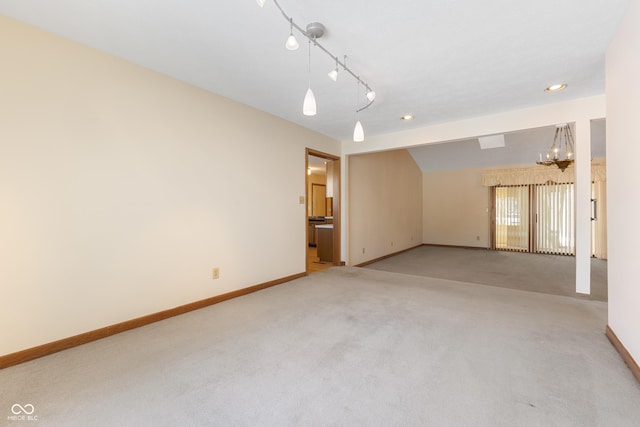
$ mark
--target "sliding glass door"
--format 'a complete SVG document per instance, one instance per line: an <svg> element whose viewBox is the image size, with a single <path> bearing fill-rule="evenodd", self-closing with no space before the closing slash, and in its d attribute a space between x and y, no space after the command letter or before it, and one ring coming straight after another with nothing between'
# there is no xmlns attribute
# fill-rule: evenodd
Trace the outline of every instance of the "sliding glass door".
<svg viewBox="0 0 640 427"><path fill-rule="evenodd" d="M571 182L567 184L551 184L534 186L536 219L535 230L535 252L553 254L573 255L575 251L575 226L574 197L574 186Z"/></svg>
<svg viewBox="0 0 640 427"><path fill-rule="evenodd" d="M573 184L556 184L550 183L543 185L531 185L494 187L493 208L495 214L494 219L494 249L504 250L553 254L573 255L575 251L575 231L574 188Z"/></svg>
<svg viewBox="0 0 640 427"><path fill-rule="evenodd" d="M494 240L496 249L517 251L529 251L529 186L510 186L508 187L495 187L494 207L495 215L495 238Z"/></svg>

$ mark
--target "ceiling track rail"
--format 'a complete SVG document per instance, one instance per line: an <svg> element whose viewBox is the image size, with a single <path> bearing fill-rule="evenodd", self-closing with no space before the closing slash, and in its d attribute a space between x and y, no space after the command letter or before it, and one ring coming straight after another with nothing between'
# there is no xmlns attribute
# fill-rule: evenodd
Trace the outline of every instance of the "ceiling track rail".
<svg viewBox="0 0 640 427"><path fill-rule="evenodd" d="M317 37L309 33L295 22L283 9L277 0L273 0L273 2L279 10L286 21L299 32L317 47L330 57L332 59L345 71L351 75L357 82L365 87L365 93L374 95L370 97L367 94L368 103L362 107L356 110L356 112L360 112L370 107L375 100L375 93L369 84L347 66L346 61L347 56L345 54L343 62L337 56L332 53L320 43L318 42Z"/></svg>

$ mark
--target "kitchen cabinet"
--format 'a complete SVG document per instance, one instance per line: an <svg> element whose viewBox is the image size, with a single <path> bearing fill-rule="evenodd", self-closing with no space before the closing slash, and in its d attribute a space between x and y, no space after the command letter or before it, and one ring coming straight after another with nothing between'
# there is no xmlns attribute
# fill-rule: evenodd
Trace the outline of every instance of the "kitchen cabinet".
<svg viewBox="0 0 640 427"><path fill-rule="evenodd" d="M315 226L317 233L318 238L317 241L317 253L319 258L321 262L333 262L333 224L321 224Z"/></svg>

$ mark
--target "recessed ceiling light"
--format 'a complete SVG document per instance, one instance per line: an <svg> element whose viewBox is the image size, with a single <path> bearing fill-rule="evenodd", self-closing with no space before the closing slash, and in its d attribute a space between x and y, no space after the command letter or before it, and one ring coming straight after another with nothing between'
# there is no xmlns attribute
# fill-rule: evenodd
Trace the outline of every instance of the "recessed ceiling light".
<svg viewBox="0 0 640 427"><path fill-rule="evenodd" d="M401 120L405 121L409 121L414 119L414 116L409 114L407 115L405 115L401 117Z"/></svg>
<svg viewBox="0 0 640 427"><path fill-rule="evenodd" d="M545 88L546 93L547 92L554 92L562 90L566 88L568 86L565 84L555 84Z"/></svg>

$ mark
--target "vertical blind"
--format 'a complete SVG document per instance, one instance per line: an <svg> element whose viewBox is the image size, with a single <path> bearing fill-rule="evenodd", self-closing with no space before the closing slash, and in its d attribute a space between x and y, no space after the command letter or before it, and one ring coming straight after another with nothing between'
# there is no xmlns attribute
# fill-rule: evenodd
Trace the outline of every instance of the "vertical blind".
<svg viewBox="0 0 640 427"><path fill-rule="evenodd" d="M527 251L549 254L573 255L575 251L575 234L574 185L549 183L544 185L531 185L495 187L495 249L518 251Z"/></svg>
<svg viewBox="0 0 640 427"><path fill-rule="evenodd" d="M573 164L564 172L558 169L539 166L485 170L482 174L482 185L492 188L494 214L492 220L492 248L506 250L527 251L552 254L575 255L575 198ZM602 162L592 162L591 168L592 190L592 255L599 258L607 258L606 171L606 164Z"/></svg>
<svg viewBox="0 0 640 427"><path fill-rule="evenodd" d="M529 186L510 186L508 187L495 187L495 245L496 249L510 250L515 251L529 251Z"/></svg>
<svg viewBox="0 0 640 427"><path fill-rule="evenodd" d="M534 185L536 213L535 236L535 252L551 254L573 255L575 251L574 184L551 184Z"/></svg>

